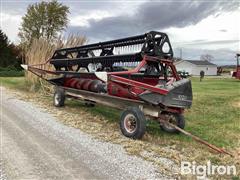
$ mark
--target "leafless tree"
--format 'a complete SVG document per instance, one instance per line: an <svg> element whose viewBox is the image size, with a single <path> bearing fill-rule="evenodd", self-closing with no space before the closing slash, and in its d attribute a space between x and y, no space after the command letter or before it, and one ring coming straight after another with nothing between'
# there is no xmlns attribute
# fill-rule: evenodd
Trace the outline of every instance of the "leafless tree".
<svg viewBox="0 0 240 180"><path fill-rule="evenodd" d="M214 58L212 55L208 54L202 54L200 57L201 60L203 60L211 62Z"/></svg>

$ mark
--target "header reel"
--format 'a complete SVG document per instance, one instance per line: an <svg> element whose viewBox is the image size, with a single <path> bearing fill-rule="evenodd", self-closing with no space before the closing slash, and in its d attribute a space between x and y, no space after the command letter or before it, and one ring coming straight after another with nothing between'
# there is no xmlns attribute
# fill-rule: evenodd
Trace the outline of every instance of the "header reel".
<svg viewBox="0 0 240 180"><path fill-rule="evenodd" d="M51 64L53 64L57 71L65 71L74 70L70 68L77 65L77 67L74 71L78 71L82 67L87 68L88 72L88 65L91 63L95 64L100 63L104 68L108 68L113 69L113 64L117 62L121 63L128 62L139 62L142 60L142 56L146 55L155 57L168 59L172 59L173 53L171 45L168 36L164 33L152 31L151 32L141 35L125 38L92 44L75 47L56 50L53 56L50 61Z"/></svg>

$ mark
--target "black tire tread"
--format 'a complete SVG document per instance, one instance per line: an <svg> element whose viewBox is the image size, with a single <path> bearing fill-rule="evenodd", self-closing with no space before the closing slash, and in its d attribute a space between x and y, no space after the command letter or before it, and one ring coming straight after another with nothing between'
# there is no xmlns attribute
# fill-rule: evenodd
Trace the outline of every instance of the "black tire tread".
<svg viewBox="0 0 240 180"><path fill-rule="evenodd" d="M53 103L55 107L63 107L65 103L65 93L64 89L60 88L55 88L54 96L53 99ZM59 104L55 104L55 97L57 94L61 97L60 98Z"/></svg>

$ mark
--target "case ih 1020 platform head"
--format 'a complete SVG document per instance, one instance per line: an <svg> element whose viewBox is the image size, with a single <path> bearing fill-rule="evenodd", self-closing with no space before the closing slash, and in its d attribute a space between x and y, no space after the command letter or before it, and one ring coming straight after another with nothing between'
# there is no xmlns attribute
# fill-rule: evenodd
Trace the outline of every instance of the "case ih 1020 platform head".
<svg viewBox="0 0 240 180"><path fill-rule="evenodd" d="M183 129L185 124L183 114L185 108L190 108L192 101L192 91L190 79L181 79L178 75L172 59L173 53L171 45L167 35L164 33L152 31L142 35L76 47L56 50L51 59L44 64L34 65L23 65L24 68L45 79L50 83L56 86L54 96L54 106L63 106L65 97L73 97L83 100L88 104L93 105L97 103L116 108L123 109L120 119L120 127L122 132L125 136L137 139L142 137L146 128L146 117L160 121L160 127L169 132L179 132L167 123L162 123L167 121L172 123ZM44 67L49 64L53 66L55 70L48 70ZM56 77L47 77L48 74L58 76Z"/></svg>

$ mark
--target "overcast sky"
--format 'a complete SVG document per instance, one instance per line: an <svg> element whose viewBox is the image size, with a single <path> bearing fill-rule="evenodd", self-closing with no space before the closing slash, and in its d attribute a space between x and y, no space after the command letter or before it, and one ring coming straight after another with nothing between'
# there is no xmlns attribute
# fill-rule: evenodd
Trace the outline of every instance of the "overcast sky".
<svg viewBox="0 0 240 180"><path fill-rule="evenodd" d="M165 1L149 1L145 0L141 1L106 1L88 0L83 1L79 0L59 1L70 7L69 24L64 34L75 33L86 36L90 42L95 42L134 35L141 34L153 30L166 32L169 36L174 50L175 56L179 56L180 49L182 49L183 58L188 59L193 59L198 60L201 54L210 53L214 58L213 62L219 65L226 64L235 64L235 54L240 51L240 4L238 0L233 1L229 0L221 1L206 1L202 0L196 1ZM15 1L9 0L1 0L0 19L0 25L2 30L7 34L11 41L18 43L19 41L17 36L18 30L21 24L21 18L26 12L27 5L40 1L34 0Z"/></svg>

